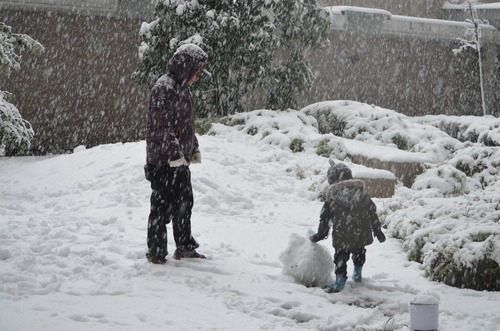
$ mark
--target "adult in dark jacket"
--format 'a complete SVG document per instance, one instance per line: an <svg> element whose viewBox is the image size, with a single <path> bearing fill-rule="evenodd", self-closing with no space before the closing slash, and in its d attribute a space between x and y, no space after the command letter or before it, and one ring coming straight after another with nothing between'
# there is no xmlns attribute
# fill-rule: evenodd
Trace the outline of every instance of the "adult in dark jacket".
<svg viewBox="0 0 500 331"><path fill-rule="evenodd" d="M204 71L203 66L207 63L208 56L201 48L193 44L180 46L168 63L168 72L159 79L152 90L147 121L147 130L146 141L147 157L145 169L146 178L150 181L152 190L147 239L148 251L146 255L149 261L156 264L162 264L166 262L167 251L167 234L166 225L171 222L176 246L174 259L189 258L206 258L195 250L200 246L191 235L191 212L193 205L193 196L189 166L192 163L201 163L201 156L194 128L192 98L188 87L198 79L200 72Z"/></svg>
<svg viewBox="0 0 500 331"><path fill-rule="evenodd" d="M335 266L336 282L330 285L326 285L327 291L338 292L343 289L347 280L347 262L351 254L354 265L354 279L357 283L362 281L362 268L366 259L366 251L365 247L373 242L372 231L380 242L384 242L385 238L376 211L376 207L368 194L364 190L364 182L360 180L354 180L350 169L344 164L340 163L336 164L330 159L330 168L327 175L330 186L327 191L326 200L321 211L318 232L311 237L312 243L328 238L331 224L333 226L332 233L333 246L335 250L334 260Z"/></svg>

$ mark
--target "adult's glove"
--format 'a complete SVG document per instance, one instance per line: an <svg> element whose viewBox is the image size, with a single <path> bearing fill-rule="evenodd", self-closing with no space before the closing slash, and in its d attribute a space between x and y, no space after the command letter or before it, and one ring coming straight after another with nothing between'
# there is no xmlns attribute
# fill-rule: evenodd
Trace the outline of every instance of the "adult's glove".
<svg viewBox="0 0 500 331"><path fill-rule="evenodd" d="M385 242L386 238L384 234L381 229L377 229L379 230L374 231L374 233L380 243L381 243Z"/></svg>
<svg viewBox="0 0 500 331"><path fill-rule="evenodd" d="M192 163L195 164L200 164L201 162L201 153L199 152L192 154Z"/></svg>
<svg viewBox="0 0 500 331"><path fill-rule="evenodd" d="M184 165L186 165L187 166L188 164L184 157L179 158L181 159L174 160L169 162L170 167L178 167Z"/></svg>

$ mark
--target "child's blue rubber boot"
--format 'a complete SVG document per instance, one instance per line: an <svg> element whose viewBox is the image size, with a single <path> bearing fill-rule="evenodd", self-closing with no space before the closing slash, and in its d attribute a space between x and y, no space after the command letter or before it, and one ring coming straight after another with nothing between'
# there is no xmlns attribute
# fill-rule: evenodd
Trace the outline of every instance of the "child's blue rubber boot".
<svg viewBox="0 0 500 331"><path fill-rule="evenodd" d="M334 284L329 285L325 285L325 290L330 293L334 292L337 293L341 291L345 286L347 279L347 277L343 276L337 276L336 281Z"/></svg>
<svg viewBox="0 0 500 331"><path fill-rule="evenodd" d="M362 280L362 266L354 266L354 270L353 279L355 282L361 282Z"/></svg>

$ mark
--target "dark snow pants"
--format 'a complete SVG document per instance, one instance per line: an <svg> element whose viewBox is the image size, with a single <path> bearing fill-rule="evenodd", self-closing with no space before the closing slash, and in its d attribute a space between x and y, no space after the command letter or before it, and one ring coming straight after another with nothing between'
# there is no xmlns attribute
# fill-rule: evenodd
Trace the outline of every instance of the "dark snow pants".
<svg viewBox="0 0 500 331"><path fill-rule="evenodd" d="M355 266L363 266L366 260L366 250L363 246L363 248L351 249L344 249L336 250L334 256L335 272L336 276L347 277L347 263L352 253L353 262Z"/></svg>
<svg viewBox="0 0 500 331"><path fill-rule="evenodd" d="M177 250L181 252L188 252L200 247L191 234L191 213L193 205L193 195L191 183L191 174L188 166L172 167L167 165L159 166L148 164L145 167L146 178L151 184L152 192L150 202L150 213L148 221L148 230L147 239L148 251L147 256L155 256L163 259L168 253L167 246L167 232L166 225L172 222L173 234Z"/></svg>

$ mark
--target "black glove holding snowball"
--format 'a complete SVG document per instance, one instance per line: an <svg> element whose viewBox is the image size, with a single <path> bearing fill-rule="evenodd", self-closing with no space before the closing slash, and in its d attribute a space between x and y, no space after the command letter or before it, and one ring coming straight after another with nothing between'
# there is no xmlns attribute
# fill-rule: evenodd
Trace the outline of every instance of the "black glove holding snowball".
<svg viewBox="0 0 500 331"><path fill-rule="evenodd" d="M380 228L374 230L374 233L380 243L381 243L385 242L386 238L384 234Z"/></svg>
<svg viewBox="0 0 500 331"><path fill-rule="evenodd" d="M328 221L320 220L318 228L318 232L310 237L310 241L314 243L315 243L324 239L328 237L330 228L329 222Z"/></svg>
<svg viewBox="0 0 500 331"><path fill-rule="evenodd" d="M315 233L317 234L312 234L314 235L310 236L310 241L314 243L318 243L317 242L322 240L325 238L321 238L319 234Z"/></svg>

